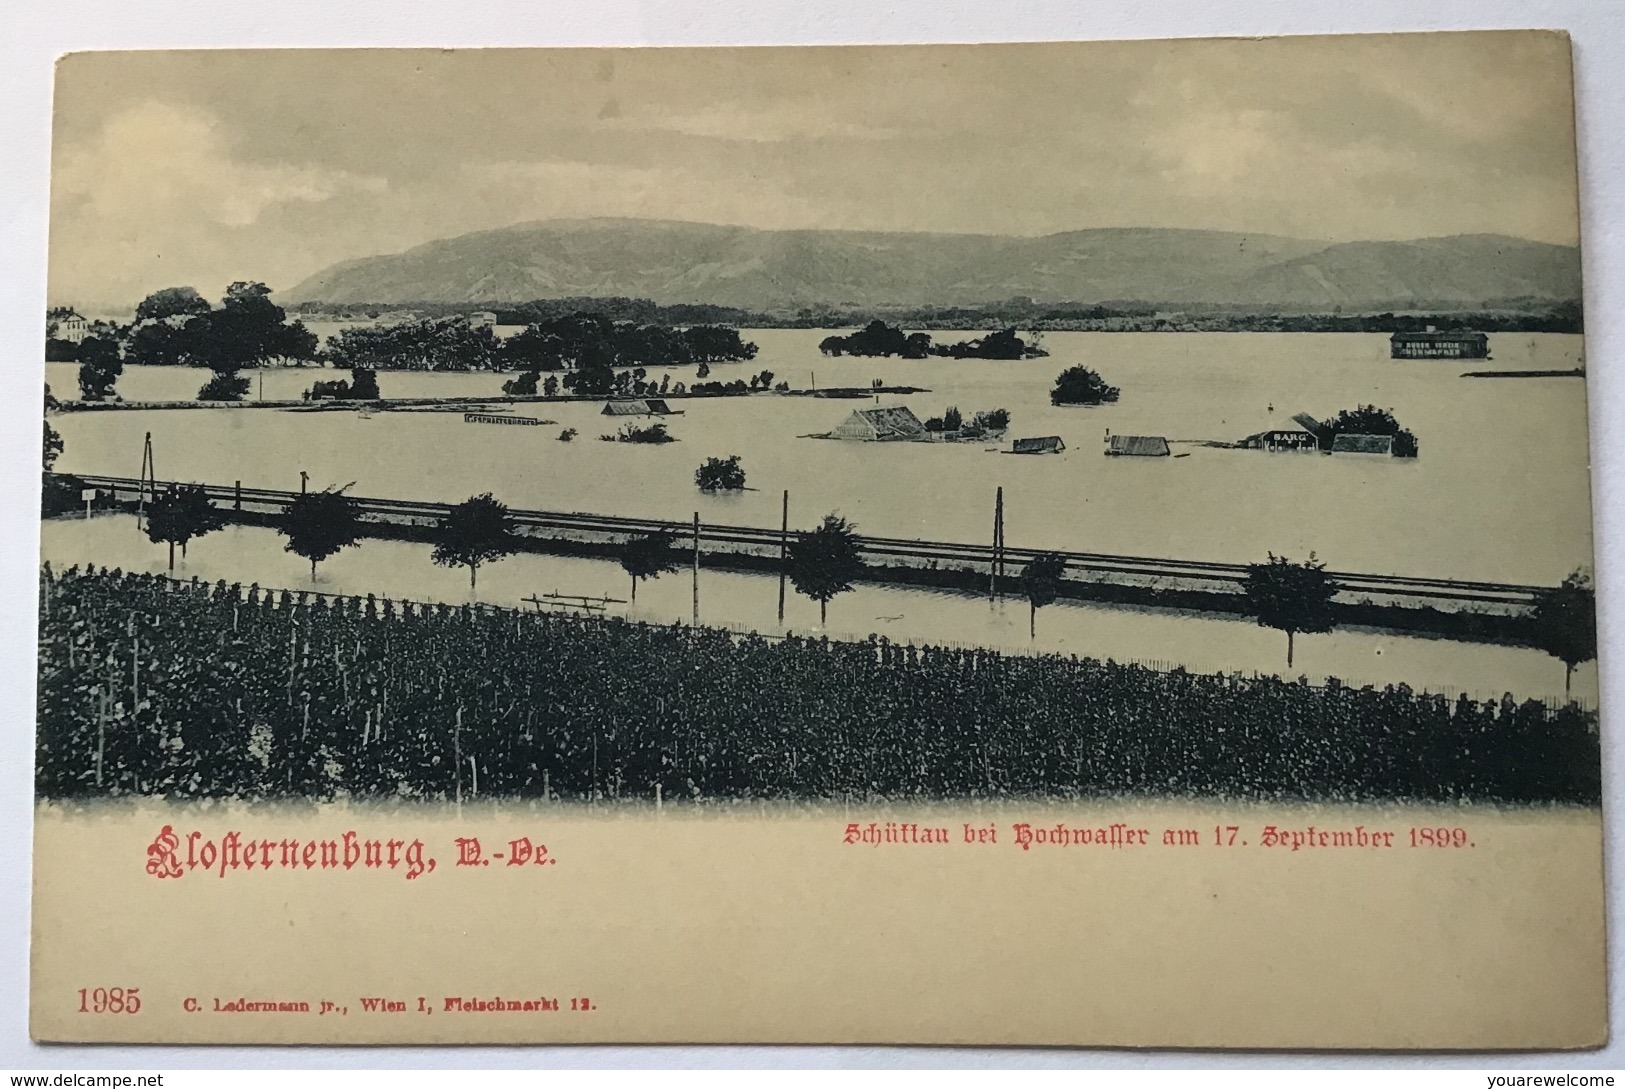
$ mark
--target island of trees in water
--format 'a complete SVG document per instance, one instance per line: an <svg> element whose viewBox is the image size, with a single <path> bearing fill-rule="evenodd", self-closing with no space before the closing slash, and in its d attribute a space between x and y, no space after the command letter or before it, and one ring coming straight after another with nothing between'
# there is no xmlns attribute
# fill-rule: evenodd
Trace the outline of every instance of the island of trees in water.
<svg viewBox="0 0 1625 1089"><path fill-rule="evenodd" d="M907 333L880 320L873 320L856 332L845 336L830 336L821 341L819 348L824 355L833 356L896 357L908 359L922 359L932 356L1004 360L1030 359L1048 355L1035 338L1031 341L1022 340L1014 328L1005 328L983 337L947 344L934 344L929 334L923 332Z"/></svg>
<svg viewBox="0 0 1625 1089"><path fill-rule="evenodd" d="M533 322L512 337L498 338L490 326L470 324L466 316L415 319L397 323L351 327L330 338L326 356L335 366L428 371L512 370L541 372L659 366L676 367L751 360L756 356L757 346L742 339L736 329L702 324L683 328L615 321L600 314L577 313Z"/></svg>
<svg viewBox="0 0 1625 1089"><path fill-rule="evenodd" d="M57 338L55 325L48 319L46 350L47 361L79 362L79 387L83 400L98 401L112 397L125 364L197 366L213 372L198 394L200 400L239 401L248 391L250 381L239 373L243 370L279 362L314 361L319 357L318 338L299 321L288 321L285 310L270 300L271 290L260 282L238 281L227 287L219 307L214 307L192 287L165 288L145 298L129 324L97 322L79 342Z"/></svg>

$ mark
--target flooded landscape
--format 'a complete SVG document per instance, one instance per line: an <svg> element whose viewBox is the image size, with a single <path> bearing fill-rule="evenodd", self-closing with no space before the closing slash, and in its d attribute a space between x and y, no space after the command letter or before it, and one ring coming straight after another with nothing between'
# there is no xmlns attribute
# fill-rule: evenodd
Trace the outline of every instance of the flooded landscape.
<svg viewBox="0 0 1625 1089"><path fill-rule="evenodd" d="M837 510L870 535L987 543L995 489L1003 487L1010 545L1240 563L1313 552L1335 570L1553 585L1589 559L1589 495L1573 486L1589 464L1585 432L1549 430L1542 420L1584 417L1584 383L1574 378L1462 378L1465 362L1390 360L1386 337L1355 334L1045 334L1046 358L1019 361L826 358L817 351L823 330L746 330L762 350L751 364L715 366L716 375L767 369L799 390L884 383L929 388L930 393L878 398L926 415L1007 407L1013 436L1059 435L1067 447L1060 455L1010 456L1008 443L849 443L806 438L875 401L772 395L671 401L683 414L665 419L679 443L649 447L597 441L615 428L597 400L511 405L512 413L554 421L542 428L468 426L459 412L125 411L62 414L63 471L133 477L150 430L159 478L291 490L306 471L312 488L353 483L351 494L453 502L488 490L513 507L774 527L788 488L792 531ZM1045 610L1030 640L1023 599L865 585L843 598L822 630L813 604L792 594L784 625L777 623L775 577L705 571L701 619L761 632L821 630L836 635L1051 651L1209 671L1278 671L1284 664L1280 634L1241 618L1066 603ZM431 566L424 546L372 540L327 562L315 583L271 531L242 528L197 543L177 575L408 600L513 604L541 592L627 599L627 579L614 562L523 554L490 567L472 599L461 575ZM1538 649L1342 629L1302 641L1292 674L1492 697L1561 698L1563 667ZM1391 409L1420 440L1418 459L1214 449L1305 411L1322 416L1366 402ZM165 556L124 516L45 525L44 559L162 572ZM1574 367L1582 356L1580 336L1508 333L1492 338L1493 359L1474 368L1512 371ZM383 372L385 397L463 397L500 393L501 373ZM1100 369L1124 390L1116 405L1054 407L1047 396L1055 373L1077 362ZM611 613L665 624L692 616L687 572L645 583L636 608L612 602ZM186 400L201 378L197 368L129 367L119 387L126 400ZM709 495L693 487L693 468L707 457L741 455L749 490ZM1106 431L1166 436L1179 458L1102 457ZM265 399L295 399L326 371L276 367L262 372ZM74 390L72 364L50 364L52 389ZM1595 690L1595 665L1576 671L1577 693ZM567 426L580 432L574 443L556 440Z"/></svg>
<svg viewBox="0 0 1625 1089"><path fill-rule="evenodd" d="M1588 368L1569 42L1560 32L900 47L82 51L57 58L44 357L42 468L31 751L35 851L29 1030L39 1042L1048 1044L1171 1047L1533 1049L1592 1047L1606 1036L1601 733L1586 374Z"/></svg>
<svg viewBox="0 0 1625 1089"><path fill-rule="evenodd" d="M135 477L150 430L160 479L295 490L304 470L315 488L354 482L352 495L456 502L487 490L511 507L686 520L777 528L783 490L789 490L792 530L839 510L868 535L985 543L990 540L995 488L1003 487L1009 545L1238 563L1260 562L1271 551L1298 559L1312 550L1334 570L1552 585L1590 559L1589 446L1584 428L1553 428L1549 421L1585 419L1585 383L1575 378L1461 379L1465 369L1560 369L1578 365L1580 336L1511 333L1492 337L1492 362L1391 360L1386 337L1354 334L1045 334L1046 358L1018 361L827 358L817 352L824 330L743 330L761 349L752 363L713 366L723 380L768 369L795 389L867 386L876 378L932 390L879 403L908 405L922 420L955 405L964 412L1005 407L1012 415L1008 437L1059 435L1068 449L1057 455L1009 456L1009 444L847 443L806 439L876 401L778 396L673 400L685 414L664 420L679 443L649 447L596 441L618 426L600 415L603 401L518 405L513 411L556 422L556 429L466 426L460 413L394 412L171 411L62 414L63 472ZM1367 402L1391 410L1421 443L1416 460L1354 455L1302 456L1203 447L1198 440L1235 441L1306 412L1320 419ZM500 395L505 374L381 372L383 397ZM191 399L207 373L196 368L128 368L118 387L125 400ZM1123 389L1117 404L1053 407L1047 397L1057 372L1081 362ZM709 496L696 491L692 473L706 457L741 455L749 491ZM1101 454L1105 432L1166 436L1180 458L1107 458ZM266 399L295 399L326 371L278 367L263 374ZM72 396L73 365L48 365L52 391ZM580 432L572 444L555 441L565 427ZM692 382L692 367L671 377Z"/></svg>

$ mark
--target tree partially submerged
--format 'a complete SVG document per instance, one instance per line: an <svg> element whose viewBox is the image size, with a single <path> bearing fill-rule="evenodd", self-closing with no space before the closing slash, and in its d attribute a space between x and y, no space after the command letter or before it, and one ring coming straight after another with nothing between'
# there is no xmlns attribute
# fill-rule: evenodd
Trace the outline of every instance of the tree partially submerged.
<svg viewBox="0 0 1625 1089"><path fill-rule="evenodd" d="M1050 394L1052 405L1096 405L1117 402L1121 390L1110 385L1096 372L1078 364L1058 374Z"/></svg>
<svg viewBox="0 0 1625 1089"><path fill-rule="evenodd" d="M740 455L732 455L727 458L710 457L695 471L695 483L701 491L711 493L744 489L746 484L746 475L741 465Z"/></svg>
<svg viewBox="0 0 1625 1089"><path fill-rule="evenodd" d="M541 378L539 370L527 370L515 378L504 381L501 387L504 394L511 396L535 396L538 392L538 384Z"/></svg>
<svg viewBox="0 0 1625 1089"><path fill-rule="evenodd" d="M348 381L342 380L316 381L306 396L311 400L377 400L381 398L375 371L362 367L352 369L352 379Z"/></svg>
<svg viewBox="0 0 1625 1089"><path fill-rule="evenodd" d="M638 582L645 579L658 578L661 574L678 570L681 565L675 548L676 536L664 530L630 537L621 546L619 552L620 564L631 579L631 600L635 605Z"/></svg>
<svg viewBox="0 0 1625 1089"><path fill-rule="evenodd" d="M60 403L52 393L48 383L44 393L44 411L47 417L43 422L42 468L47 471L51 470L64 448L64 442L61 436L49 422L48 414L60 407Z"/></svg>
<svg viewBox="0 0 1625 1089"><path fill-rule="evenodd" d="M909 359L924 359L931 353L931 337L925 333L906 334L903 330L878 319L869 322L864 328L846 336L829 336L818 345L822 354L832 356L899 357Z"/></svg>
<svg viewBox="0 0 1625 1089"><path fill-rule="evenodd" d="M285 509L277 531L288 539L285 549L310 561L312 581L316 579L316 565L344 548L356 544L360 536L361 524L359 505L341 489L330 489L302 494L291 501Z"/></svg>
<svg viewBox="0 0 1625 1089"><path fill-rule="evenodd" d="M1014 328L1004 328L983 337L946 345L937 345L932 348L932 354L956 358L970 358L1000 360L1012 360L1038 358L1049 354L1041 345L1041 336L1035 333L1031 342L1024 341Z"/></svg>
<svg viewBox="0 0 1625 1089"><path fill-rule="evenodd" d="M1033 558L1022 570L1019 577L1019 585L1030 606L1029 637L1035 639L1037 610L1054 602L1058 598L1065 566L1064 557L1054 553L1041 553Z"/></svg>
<svg viewBox="0 0 1625 1089"><path fill-rule="evenodd" d="M235 373L217 373L209 379L199 391L196 400L203 401L238 402L246 396L251 386L250 379Z"/></svg>
<svg viewBox="0 0 1625 1089"><path fill-rule="evenodd" d="M601 435L600 440L636 444L657 445L680 441L670 434L665 424L656 422L645 426L627 423L615 435Z"/></svg>
<svg viewBox="0 0 1625 1089"><path fill-rule="evenodd" d="M151 542L168 544L168 570L174 571L176 544L181 545L183 557L189 541L219 529L225 524L224 516L212 505L204 488L199 485L172 485L153 499L146 513L146 533Z"/></svg>
<svg viewBox="0 0 1625 1089"><path fill-rule="evenodd" d="M80 362L78 378L82 399L88 401L102 401L113 395L116 383L123 370L123 359L118 341L112 336L93 335L85 338L79 343L77 355Z"/></svg>
<svg viewBox="0 0 1625 1089"><path fill-rule="evenodd" d="M238 374L243 369L263 366L275 360L309 360L317 357L317 338L299 321L287 322L285 310L270 300L271 289L261 282L239 281L227 287L220 307L192 318L179 330L184 354L190 361L211 368L216 374L198 393L198 400L240 400L250 384Z"/></svg>
<svg viewBox="0 0 1625 1089"><path fill-rule="evenodd" d="M820 625L827 621L827 603L836 596L852 589L852 582L861 577L864 567L856 540L856 526L833 512L815 530L799 534L787 549L787 573L796 591L818 602L820 606Z"/></svg>
<svg viewBox="0 0 1625 1089"><path fill-rule="evenodd" d="M470 589L476 589L478 568L483 564L511 555L516 549L512 521L508 508L489 492L470 498L450 508L437 527L436 544L432 557L434 564L447 567L467 567L470 571Z"/></svg>
<svg viewBox="0 0 1625 1089"><path fill-rule="evenodd" d="M1589 576L1583 570L1570 574L1557 588L1543 591L1537 596L1532 614L1533 642L1540 649L1565 663L1565 697L1571 694L1573 670L1580 664L1595 659L1597 651L1597 635L1595 615L1595 591Z"/></svg>
<svg viewBox="0 0 1625 1089"><path fill-rule="evenodd" d="M1293 665L1295 635L1301 633L1323 633L1331 630L1334 623L1332 600L1338 589L1312 551L1306 562L1296 563L1270 552L1268 562L1248 565L1244 588L1250 612L1261 626L1267 626L1286 632L1288 640L1287 669Z"/></svg>

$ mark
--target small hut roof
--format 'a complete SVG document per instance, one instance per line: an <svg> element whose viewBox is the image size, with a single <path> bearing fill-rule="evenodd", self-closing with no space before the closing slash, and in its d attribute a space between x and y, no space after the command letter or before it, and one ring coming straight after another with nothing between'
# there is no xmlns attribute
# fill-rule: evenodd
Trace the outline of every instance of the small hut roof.
<svg viewBox="0 0 1625 1089"><path fill-rule="evenodd" d="M868 421L878 434L883 437L889 435L916 435L924 432L924 426L916 416L905 406L856 409L854 414Z"/></svg>
<svg viewBox="0 0 1625 1089"><path fill-rule="evenodd" d="M1170 452L1167 440L1161 436L1143 436L1114 434L1109 437L1109 452L1116 455L1137 456L1167 456Z"/></svg>
<svg viewBox="0 0 1625 1089"><path fill-rule="evenodd" d="M1040 453L1053 451L1058 452L1065 449L1065 444L1059 436L1043 436L1041 437L1018 438L1013 441L1012 451L1016 453Z"/></svg>
<svg viewBox="0 0 1625 1089"><path fill-rule="evenodd" d="M652 413L648 402L641 400L630 400L628 401L611 401L606 403L601 414L611 416L646 415Z"/></svg>
<svg viewBox="0 0 1625 1089"><path fill-rule="evenodd" d="M1387 435L1353 434L1344 433L1336 435L1332 447L1333 452L1376 454L1392 454L1393 436Z"/></svg>
<svg viewBox="0 0 1625 1089"><path fill-rule="evenodd" d="M1329 433L1322 423L1307 413L1296 413L1291 420L1298 425L1298 429L1306 431L1314 435L1322 444L1327 440ZM1294 428L1277 426L1272 430L1291 430Z"/></svg>

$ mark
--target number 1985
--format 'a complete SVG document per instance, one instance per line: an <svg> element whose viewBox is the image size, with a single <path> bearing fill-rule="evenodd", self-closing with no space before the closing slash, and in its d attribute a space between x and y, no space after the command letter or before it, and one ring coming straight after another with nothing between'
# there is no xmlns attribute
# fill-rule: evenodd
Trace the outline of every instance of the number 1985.
<svg viewBox="0 0 1625 1089"><path fill-rule="evenodd" d="M113 987L109 988L98 987L78 989L79 1003L78 1012L98 1014L137 1014L141 1008L141 1001L138 988Z"/></svg>

